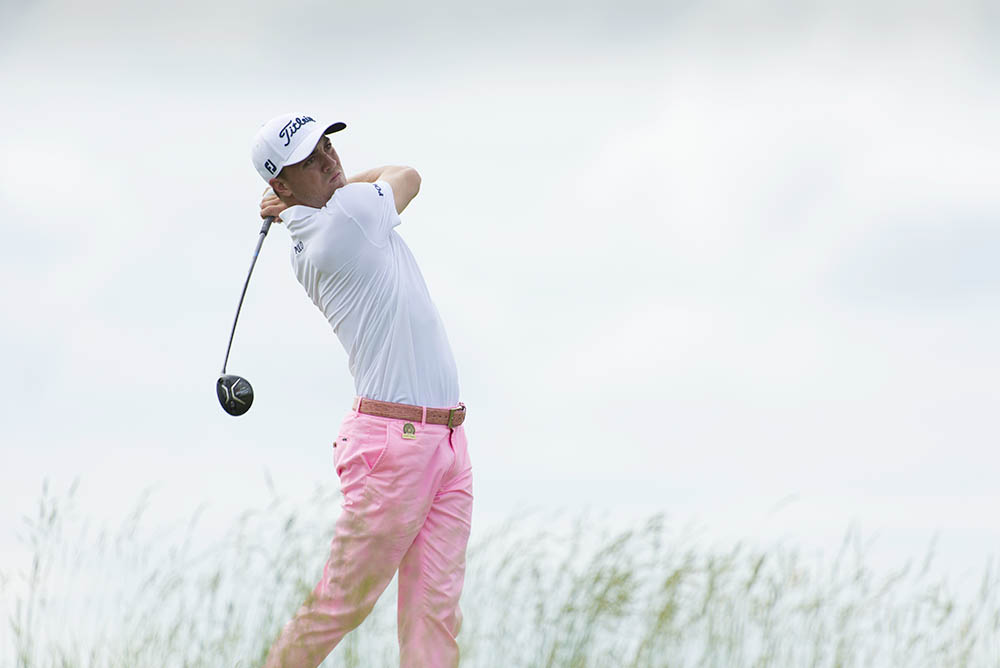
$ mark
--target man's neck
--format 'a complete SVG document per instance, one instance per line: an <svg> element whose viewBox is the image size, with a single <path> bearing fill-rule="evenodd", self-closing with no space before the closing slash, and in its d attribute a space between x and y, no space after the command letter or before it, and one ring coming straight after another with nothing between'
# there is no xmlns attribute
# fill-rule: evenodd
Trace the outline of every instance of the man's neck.
<svg viewBox="0 0 1000 668"><path fill-rule="evenodd" d="M293 206L297 206L301 205L308 206L303 202L300 201L292 195L283 197L279 196L279 199L289 208Z"/></svg>

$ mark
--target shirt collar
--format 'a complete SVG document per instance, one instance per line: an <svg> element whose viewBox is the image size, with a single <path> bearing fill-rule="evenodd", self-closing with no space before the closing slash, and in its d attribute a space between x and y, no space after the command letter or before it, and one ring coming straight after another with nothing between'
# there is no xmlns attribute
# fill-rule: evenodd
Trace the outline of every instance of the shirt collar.
<svg viewBox="0 0 1000 668"><path fill-rule="evenodd" d="M302 230L307 219L320 209L303 205L295 205L286 209L280 214L281 220L289 232L293 235Z"/></svg>
<svg viewBox="0 0 1000 668"><path fill-rule="evenodd" d="M309 219L317 212L322 209L301 204L299 205L294 205L284 210L281 214L281 220L285 225L289 232L294 234L297 230L301 230ZM328 202L323 208L329 207L336 198L344 186L335 191Z"/></svg>

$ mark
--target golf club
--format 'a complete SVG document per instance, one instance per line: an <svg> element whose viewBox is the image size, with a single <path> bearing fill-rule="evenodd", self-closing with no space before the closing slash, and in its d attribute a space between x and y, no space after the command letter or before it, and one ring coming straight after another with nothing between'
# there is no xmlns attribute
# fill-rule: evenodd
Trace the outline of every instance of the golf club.
<svg viewBox="0 0 1000 668"><path fill-rule="evenodd" d="M240 311L254 266L266 235L275 217L266 217L261 228L260 234L243 288L235 316L222 370L216 385L217 394L220 404L227 413L234 416L240 416L248 411L253 401L253 389L249 382L241 376L226 373L226 368Z"/></svg>

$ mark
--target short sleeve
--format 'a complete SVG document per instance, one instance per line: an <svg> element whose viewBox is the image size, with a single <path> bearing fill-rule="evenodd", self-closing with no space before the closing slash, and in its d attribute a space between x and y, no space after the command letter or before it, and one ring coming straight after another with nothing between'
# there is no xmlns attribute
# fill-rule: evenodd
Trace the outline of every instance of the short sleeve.
<svg viewBox="0 0 1000 668"><path fill-rule="evenodd" d="M402 223L395 209L394 194L388 182L379 180L373 183L355 183L347 184L337 191L335 199L346 214L352 218L361 228L368 240L377 246L383 246L391 229Z"/></svg>

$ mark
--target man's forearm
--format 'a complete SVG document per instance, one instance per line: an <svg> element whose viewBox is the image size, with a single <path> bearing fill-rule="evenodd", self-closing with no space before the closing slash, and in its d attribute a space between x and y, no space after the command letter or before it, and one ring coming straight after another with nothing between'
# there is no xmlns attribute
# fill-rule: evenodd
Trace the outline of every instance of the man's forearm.
<svg viewBox="0 0 1000 668"><path fill-rule="evenodd" d="M347 181L347 183L365 182L372 183L382 178L387 173L394 171L408 169L404 166L381 166L360 172L350 177Z"/></svg>

